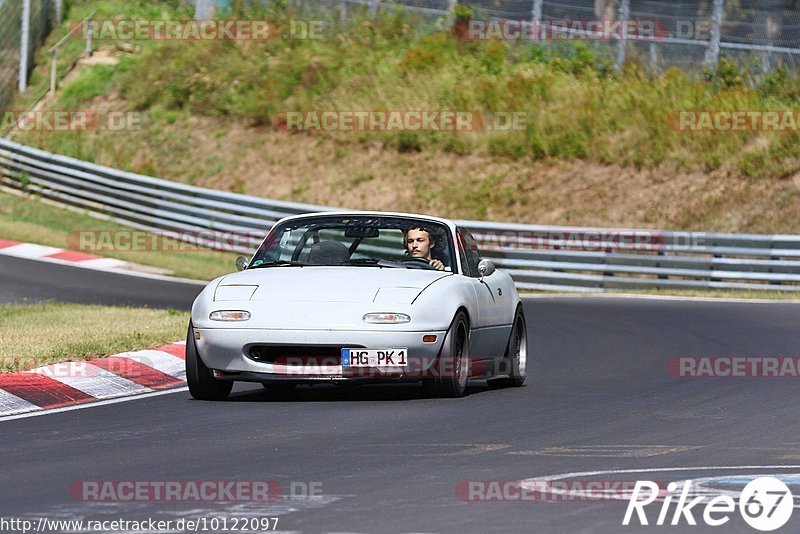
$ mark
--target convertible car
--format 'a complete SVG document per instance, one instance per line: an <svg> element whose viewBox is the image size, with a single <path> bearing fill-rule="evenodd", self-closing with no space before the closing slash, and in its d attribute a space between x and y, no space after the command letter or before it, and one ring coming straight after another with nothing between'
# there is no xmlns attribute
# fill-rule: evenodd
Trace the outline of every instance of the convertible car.
<svg viewBox="0 0 800 534"><path fill-rule="evenodd" d="M340 385L373 382L421 382L429 396L463 397L469 378L520 386L526 378L527 341L524 311L511 277L482 257L470 232L445 219L418 215L375 212L335 212L293 216L277 221L251 259L237 258L238 272L218 278L209 283L193 303L186 345L186 367L189 390L193 398L218 401L228 396L235 381L259 382L268 388L289 388L299 384L335 383Z"/></svg>

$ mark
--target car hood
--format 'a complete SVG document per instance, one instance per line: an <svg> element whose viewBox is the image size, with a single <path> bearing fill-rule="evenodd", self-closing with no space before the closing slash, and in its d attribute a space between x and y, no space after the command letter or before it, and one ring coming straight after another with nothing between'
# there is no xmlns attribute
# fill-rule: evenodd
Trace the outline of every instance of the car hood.
<svg viewBox="0 0 800 534"><path fill-rule="evenodd" d="M214 301L245 300L279 302L389 302L410 304L424 288L437 280L453 274L448 272L412 269L363 267L325 267L319 266L297 267L285 267L281 266L247 270L229 275L221 280L215 291Z"/></svg>

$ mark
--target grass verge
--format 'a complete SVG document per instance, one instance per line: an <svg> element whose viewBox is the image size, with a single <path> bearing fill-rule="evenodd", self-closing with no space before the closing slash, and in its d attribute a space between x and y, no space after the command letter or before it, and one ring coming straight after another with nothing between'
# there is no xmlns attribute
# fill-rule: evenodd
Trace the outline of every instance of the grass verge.
<svg viewBox="0 0 800 534"><path fill-rule="evenodd" d="M82 360L129 351L151 348L185 338L187 314L174 310L163 310L44 302L31 304L0 305L0 323L4 325L0 332L0 372L12 372L60 362Z"/></svg>
<svg viewBox="0 0 800 534"><path fill-rule="evenodd" d="M74 245L79 242L79 232L84 231L94 233L99 231L120 232L133 232L137 235L146 233L140 230L131 229L113 222L98 219L87 214L59 208L42 202L35 197L24 197L0 192L0 238L24 242L29 242L66 249L75 249ZM233 253L208 250L169 251L165 250L104 250L100 251L88 250L79 250L84 253L108 257L169 270L173 276L202 280L209 280L235 270L234 264L237 254Z"/></svg>

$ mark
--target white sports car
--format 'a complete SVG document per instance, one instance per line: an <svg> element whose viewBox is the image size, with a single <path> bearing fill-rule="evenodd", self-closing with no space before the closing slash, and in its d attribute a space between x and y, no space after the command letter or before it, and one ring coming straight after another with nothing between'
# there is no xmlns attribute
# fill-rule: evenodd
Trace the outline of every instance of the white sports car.
<svg viewBox="0 0 800 534"><path fill-rule="evenodd" d="M292 387L297 384L420 381L430 395L455 397L464 395L469 377L520 386L525 379L527 348L526 321L519 296L510 275L496 269L490 260L481 258L471 233L447 220L428 216L375 212L333 212L288 217L277 222L250 261L241 256L237 261L239 272L217 278L208 284L193 304L186 345L186 369L190 394L197 399L218 400L227 397L235 381L261 382L268 388Z"/></svg>

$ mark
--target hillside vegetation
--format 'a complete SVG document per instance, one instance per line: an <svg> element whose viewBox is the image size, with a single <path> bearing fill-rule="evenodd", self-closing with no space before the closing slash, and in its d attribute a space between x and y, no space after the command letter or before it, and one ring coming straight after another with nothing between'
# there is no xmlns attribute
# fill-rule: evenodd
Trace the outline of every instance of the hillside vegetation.
<svg viewBox="0 0 800 534"><path fill-rule="evenodd" d="M612 51L606 44L569 41L543 43L462 42L447 28L437 32L403 11L384 10L375 19L349 11L348 26L325 25L325 39L252 41L142 41L138 53L117 53L119 64L85 67L78 78L61 92L54 109L130 110L145 115L144 128L139 131L19 134L16 138L50 150L151 175L259 195L342 206L433 211L453 216L562 224L594 224L772 232L800 232L796 214L800 201L797 173L800 169L800 132L678 131L674 119L680 110L795 110L800 102L800 80L784 69L754 79L723 58L717 72L700 75L680 71L650 72L633 58L619 74L613 71ZM282 118L287 110L470 110L526 113L525 129L520 131L438 132L286 132ZM176 18L185 15L175 2L114 2L101 2L99 18ZM279 7L249 16L284 21L307 18ZM70 18L79 19L86 7L73 2Z"/></svg>

